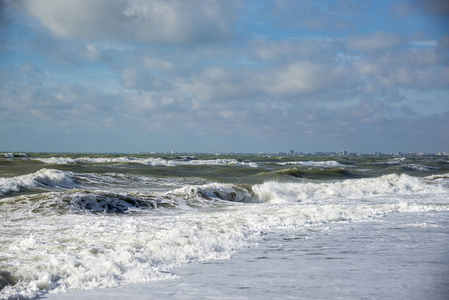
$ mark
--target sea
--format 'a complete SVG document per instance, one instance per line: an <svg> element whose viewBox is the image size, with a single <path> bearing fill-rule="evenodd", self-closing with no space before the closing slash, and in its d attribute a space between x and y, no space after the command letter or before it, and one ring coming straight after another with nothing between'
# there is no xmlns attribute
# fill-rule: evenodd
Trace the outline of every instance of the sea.
<svg viewBox="0 0 449 300"><path fill-rule="evenodd" d="M222 155L39 153L0 153L0 299L318 299L449 299L449 156L396 157Z"/></svg>

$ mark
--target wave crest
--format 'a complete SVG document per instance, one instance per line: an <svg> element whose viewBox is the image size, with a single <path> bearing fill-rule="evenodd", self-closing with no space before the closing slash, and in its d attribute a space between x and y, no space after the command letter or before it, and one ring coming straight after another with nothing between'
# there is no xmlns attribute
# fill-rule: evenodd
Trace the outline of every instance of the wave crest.
<svg viewBox="0 0 449 300"><path fill-rule="evenodd" d="M81 191L83 192L75 191L77 192L67 193L62 196L62 200L69 205L72 209L93 212L123 212L139 210L144 210L165 207L176 207L178 206L176 202L169 199L164 199L153 196L134 195L102 192L93 192Z"/></svg>
<svg viewBox="0 0 449 300"><path fill-rule="evenodd" d="M165 195L180 198L185 200L187 205L205 204L209 204L212 202L221 202L225 201L234 202L258 202L252 190L251 186L247 185L226 184L214 183L198 186L188 186L165 193Z"/></svg>
<svg viewBox="0 0 449 300"><path fill-rule="evenodd" d="M280 203L306 201L316 201L346 199L365 199L371 197L388 197L398 195L411 195L431 193L448 193L447 189L440 185L430 185L422 179L404 174L400 175L394 174L381 176L377 178L351 179L343 181L324 183L286 183L270 181L254 186L253 190L256 196L263 202Z"/></svg>
<svg viewBox="0 0 449 300"><path fill-rule="evenodd" d="M336 161L291 161L289 162L278 163L276 164L283 165L298 165L312 167L342 167L343 165Z"/></svg>
<svg viewBox="0 0 449 300"><path fill-rule="evenodd" d="M48 164L56 164L61 165L81 163L102 163L135 163L158 167L168 167L190 165L234 165L244 167L258 168L256 163L249 161L240 161L236 159L219 159L201 160L194 158L186 157L182 157L173 160L161 158L145 158L123 157L112 157L114 158L102 157L91 158L89 157L74 158L62 157L52 157L48 158L35 158L33 159Z"/></svg>
<svg viewBox="0 0 449 300"><path fill-rule="evenodd" d="M73 177L73 173L69 172L51 169L42 169L34 173L10 178L0 178L0 195L5 195L9 193L14 192L20 191L28 189L39 188L57 187L64 188L75 188L75 181Z"/></svg>

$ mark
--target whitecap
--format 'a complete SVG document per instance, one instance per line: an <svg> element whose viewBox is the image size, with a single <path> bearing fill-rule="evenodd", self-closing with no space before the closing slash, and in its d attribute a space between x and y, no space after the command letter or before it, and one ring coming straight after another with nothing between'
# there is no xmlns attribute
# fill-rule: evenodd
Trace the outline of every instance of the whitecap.
<svg viewBox="0 0 449 300"><path fill-rule="evenodd" d="M339 167L344 166L336 161L291 161L289 162L278 163L276 164L283 165L299 165L313 167Z"/></svg>

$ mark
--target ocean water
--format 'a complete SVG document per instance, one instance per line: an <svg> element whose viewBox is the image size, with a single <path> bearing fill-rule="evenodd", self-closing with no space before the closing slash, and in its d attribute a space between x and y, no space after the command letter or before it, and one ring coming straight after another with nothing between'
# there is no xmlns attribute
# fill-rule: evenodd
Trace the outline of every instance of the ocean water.
<svg viewBox="0 0 449 300"><path fill-rule="evenodd" d="M362 157L194 156L118 154L38 154L7 153L0 156L0 299L96 299L100 298L117 299L274 299L448 299L449 272L449 157L394 158L384 157Z"/></svg>

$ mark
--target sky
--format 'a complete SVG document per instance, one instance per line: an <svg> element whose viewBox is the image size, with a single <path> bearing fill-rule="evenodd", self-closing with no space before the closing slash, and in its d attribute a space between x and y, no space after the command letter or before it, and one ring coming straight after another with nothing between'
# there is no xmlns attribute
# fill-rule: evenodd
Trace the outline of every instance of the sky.
<svg viewBox="0 0 449 300"><path fill-rule="evenodd" d="M449 152L449 0L300 1L286 0L31 0L0 0L0 151L49 152L273 152L294 150L298 152L330 151L369 152Z"/></svg>

